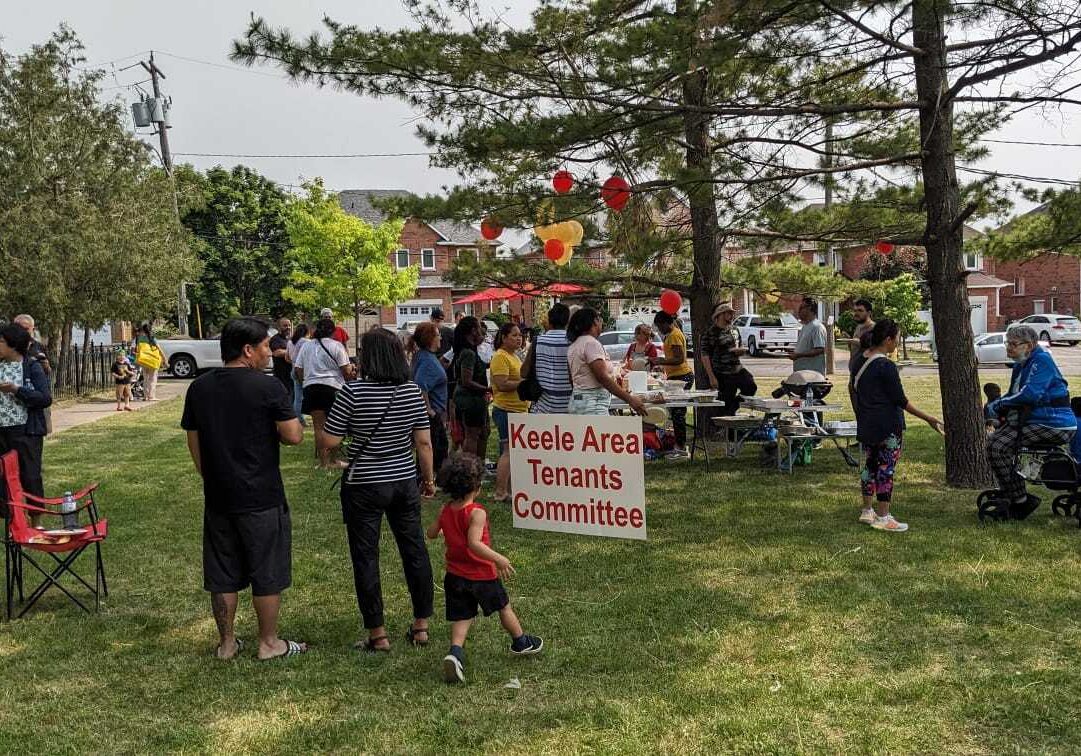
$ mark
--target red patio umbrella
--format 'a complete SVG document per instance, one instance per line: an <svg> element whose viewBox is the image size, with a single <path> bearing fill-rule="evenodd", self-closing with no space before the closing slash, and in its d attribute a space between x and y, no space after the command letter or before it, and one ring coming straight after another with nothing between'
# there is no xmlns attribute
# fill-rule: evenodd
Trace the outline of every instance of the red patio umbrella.
<svg viewBox="0 0 1081 756"><path fill-rule="evenodd" d="M578 284L562 283L557 283L546 286L537 286L530 284L522 284L520 288L494 287L473 293L453 302L452 305L457 305L490 301L499 301L529 297L573 294L588 291L587 287Z"/></svg>

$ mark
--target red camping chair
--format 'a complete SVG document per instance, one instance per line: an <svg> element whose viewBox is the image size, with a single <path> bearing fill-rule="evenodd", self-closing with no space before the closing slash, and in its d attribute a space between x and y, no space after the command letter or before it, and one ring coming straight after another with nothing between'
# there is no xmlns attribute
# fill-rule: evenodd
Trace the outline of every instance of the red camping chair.
<svg viewBox="0 0 1081 756"><path fill-rule="evenodd" d="M17 589L20 603L25 604L17 616L22 617L50 587L55 586L86 612L91 611L58 580L66 572L94 594L95 610L99 609L101 595L108 596L101 552L101 543L107 536L107 520L99 519L94 498L96 483L76 493L74 497L78 505L77 512L85 510L90 521L78 535L65 536L66 540L51 537L30 525L27 512L60 517L59 507L63 502L63 498L40 498L24 492L20 482L18 458L14 450L0 456L7 493L7 504L5 518L5 561L6 617L11 620L14 596ZM95 583L93 587L72 569L74 562L91 545L95 551ZM24 601L23 588L23 572L24 562L29 564L44 576L42 583ZM51 574L33 558L32 552L47 554L55 561Z"/></svg>

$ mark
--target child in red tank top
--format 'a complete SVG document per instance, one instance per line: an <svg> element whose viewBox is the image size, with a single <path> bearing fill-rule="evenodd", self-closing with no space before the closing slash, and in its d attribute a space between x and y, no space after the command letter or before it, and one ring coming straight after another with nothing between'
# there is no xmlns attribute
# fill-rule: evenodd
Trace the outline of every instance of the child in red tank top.
<svg viewBox="0 0 1081 756"><path fill-rule="evenodd" d="M514 568L506 557L492 549L486 510L474 500L480 489L485 473L484 462L474 455L462 453L448 459L439 474L439 485L452 499L443 508L438 518L427 530L427 538L433 539L443 532L446 548L446 574L444 580L447 620L452 623L450 651L443 661L444 678L448 683L464 682L463 645L479 607L486 617L498 611L502 626L512 638L511 651L518 656L540 653L544 642L538 637L525 634L499 578L507 578L514 573Z"/></svg>

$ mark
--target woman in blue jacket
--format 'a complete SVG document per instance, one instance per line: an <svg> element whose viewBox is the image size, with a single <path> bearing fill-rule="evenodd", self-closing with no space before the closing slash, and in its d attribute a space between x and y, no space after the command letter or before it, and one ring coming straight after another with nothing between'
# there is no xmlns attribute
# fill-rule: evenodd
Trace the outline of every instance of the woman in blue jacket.
<svg viewBox="0 0 1081 756"><path fill-rule="evenodd" d="M1027 498L1024 481L1016 471L1019 448L1023 445L1046 444L1062 445L1069 443L1077 430L1077 421L1071 409L1068 386L1049 352L1039 346L1037 332L1027 325L1008 330L1007 353L1014 363L1008 394L988 404L988 412L996 416L1006 416L1007 420L989 438L987 448L992 469L1004 498L1009 502L1011 515L1019 519L1031 513L1039 504L1039 500Z"/></svg>
<svg viewBox="0 0 1081 756"><path fill-rule="evenodd" d="M43 442L46 431L45 409L52 403L49 381L40 362L27 355L31 339L29 333L19 325L9 324L0 328L0 454L15 449L19 458L21 484L26 492L40 497L44 495L42 472L42 458Z"/></svg>

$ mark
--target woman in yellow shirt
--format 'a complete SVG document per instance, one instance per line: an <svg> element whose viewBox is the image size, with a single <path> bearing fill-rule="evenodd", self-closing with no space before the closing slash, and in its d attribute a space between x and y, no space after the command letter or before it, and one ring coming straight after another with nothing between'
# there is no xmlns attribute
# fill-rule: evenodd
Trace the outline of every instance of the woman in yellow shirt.
<svg viewBox="0 0 1081 756"><path fill-rule="evenodd" d="M508 322L499 329L494 342L495 350L490 365L493 390L493 418L499 434L500 444L500 455L498 460L494 498L499 501L508 501L510 497L509 428L509 413L527 413L531 403L518 398L517 389L522 380L520 375L522 363L516 352L522 345L522 335L518 325Z"/></svg>
<svg viewBox="0 0 1081 756"><path fill-rule="evenodd" d="M682 380L686 389L692 388L694 380L693 370L687 358L687 343L686 338L674 317L663 311L658 311L654 319L654 326L664 337L664 358L651 360L652 364L662 366L668 380ZM682 458L689 456L686 450L686 408L672 407L669 412L673 423L675 439L675 449L670 453L670 457Z"/></svg>

